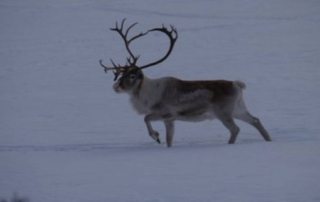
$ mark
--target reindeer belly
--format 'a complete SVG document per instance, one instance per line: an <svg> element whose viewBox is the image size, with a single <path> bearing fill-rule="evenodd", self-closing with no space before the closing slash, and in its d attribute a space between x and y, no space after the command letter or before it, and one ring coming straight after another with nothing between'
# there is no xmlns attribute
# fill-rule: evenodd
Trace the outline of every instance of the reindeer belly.
<svg viewBox="0 0 320 202"><path fill-rule="evenodd" d="M176 120L191 121L202 121L207 119L211 119L215 118L214 111L213 113L211 99L213 95L212 92L209 91L205 89L199 89L192 91L188 92L184 92L178 96L177 97L175 104L174 104L176 108L173 110L175 110Z"/></svg>
<svg viewBox="0 0 320 202"><path fill-rule="evenodd" d="M209 119L214 119L215 117L213 110L209 109L208 106L200 106L196 107L184 109L177 111L177 120L188 121L194 122L201 121Z"/></svg>

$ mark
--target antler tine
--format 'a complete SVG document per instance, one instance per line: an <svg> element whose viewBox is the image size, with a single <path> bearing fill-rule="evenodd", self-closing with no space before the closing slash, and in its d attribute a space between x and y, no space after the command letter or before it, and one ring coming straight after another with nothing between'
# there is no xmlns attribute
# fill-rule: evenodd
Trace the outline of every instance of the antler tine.
<svg viewBox="0 0 320 202"><path fill-rule="evenodd" d="M140 56L135 57L131 58L133 57L127 57L127 64L130 65L135 65L138 60Z"/></svg>
<svg viewBox="0 0 320 202"><path fill-rule="evenodd" d="M174 37L176 41L177 37L178 39L178 34L176 28L172 25L170 25L171 29L170 33L173 33L177 36Z"/></svg>
<svg viewBox="0 0 320 202"><path fill-rule="evenodd" d="M111 58L110 61L112 63L113 67L109 67L103 64L102 61L103 60L99 60L100 65L104 68L105 73L109 72L107 71L109 70L113 70L114 76L114 81L116 81L118 77L123 70L122 69L123 67L119 65L116 65L114 61Z"/></svg>
<svg viewBox="0 0 320 202"><path fill-rule="evenodd" d="M137 22L135 23L134 23L127 28L125 35L125 37L127 37L129 32L134 26L138 24ZM131 41L130 39L129 41Z"/></svg>
<svg viewBox="0 0 320 202"><path fill-rule="evenodd" d="M115 26L114 28L110 28L110 30L114 31L121 30L122 32L124 25L124 24L126 20L126 18L124 18L121 22L120 28L119 29L118 22L119 21L116 21Z"/></svg>
<svg viewBox="0 0 320 202"><path fill-rule="evenodd" d="M126 18L124 18L121 23L121 27L120 30L123 30L124 24L126 20Z"/></svg>
<svg viewBox="0 0 320 202"><path fill-rule="evenodd" d="M110 59L110 61L114 67L113 68L113 69L119 67L119 64L118 67L112 59Z"/></svg>
<svg viewBox="0 0 320 202"><path fill-rule="evenodd" d="M107 73L108 70L111 70L115 68L116 67L109 67L103 64L102 60L100 58L99 62L100 66L104 68L105 73Z"/></svg>

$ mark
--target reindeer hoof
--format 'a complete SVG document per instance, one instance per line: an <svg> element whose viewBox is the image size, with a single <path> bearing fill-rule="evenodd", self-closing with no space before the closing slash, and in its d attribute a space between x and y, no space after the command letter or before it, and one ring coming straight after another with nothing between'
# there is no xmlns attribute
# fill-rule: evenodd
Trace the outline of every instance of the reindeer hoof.
<svg viewBox="0 0 320 202"><path fill-rule="evenodd" d="M161 144L161 142L159 138L157 138L156 141L158 144Z"/></svg>
<svg viewBox="0 0 320 202"><path fill-rule="evenodd" d="M159 137L159 133L156 131L152 131L154 132L150 133L151 138L155 140L157 143L161 144L160 138Z"/></svg>

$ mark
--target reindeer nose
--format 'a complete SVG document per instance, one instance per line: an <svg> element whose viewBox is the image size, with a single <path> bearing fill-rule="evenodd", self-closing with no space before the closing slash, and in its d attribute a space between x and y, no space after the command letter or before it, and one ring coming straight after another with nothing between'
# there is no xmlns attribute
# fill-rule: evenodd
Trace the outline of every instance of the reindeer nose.
<svg viewBox="0 0 320 202"><path fill-rule="evenodd" d="M114 91L118 93L121 92L121 85L120 87L118 80L117 82L113 84L113 87Z"/></svg>

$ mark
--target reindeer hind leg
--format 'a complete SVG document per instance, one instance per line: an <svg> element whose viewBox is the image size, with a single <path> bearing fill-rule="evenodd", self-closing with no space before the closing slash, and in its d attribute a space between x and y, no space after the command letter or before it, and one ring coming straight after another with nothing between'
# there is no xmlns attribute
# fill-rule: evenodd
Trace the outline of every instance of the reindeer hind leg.
<svg viewBox="0 0 320 202"><path fill-rule="evenodd" d="M258 130L264 139L264 140L269 141L271 141L271 137L258 118L251 115L248 110L242 97L242 95L239 100L236 103L235 109L233 113L233 117L240 120L245 122L251 125Z"/></svg>
<svg viewBox="0 0 320 202"><path fill-rule="evenodd" d="M262 124L259 119L253 116L248 112L244 112L246 113L239 114L234 117L245 122L251 125L257 129L260 133L266 142L267 141L271 141L271 138L269 134Z"/></svg>
<svg viewBox="0 0 320 202"><path fill-rule="evenodd" d="M234 144L238 135L238 134L240 130L239 128L235 123L232 117L228 115L222 115L224 116L220 116L219 119L223 124L230 132L230 138L228 142L230 144Z"/></svg>

